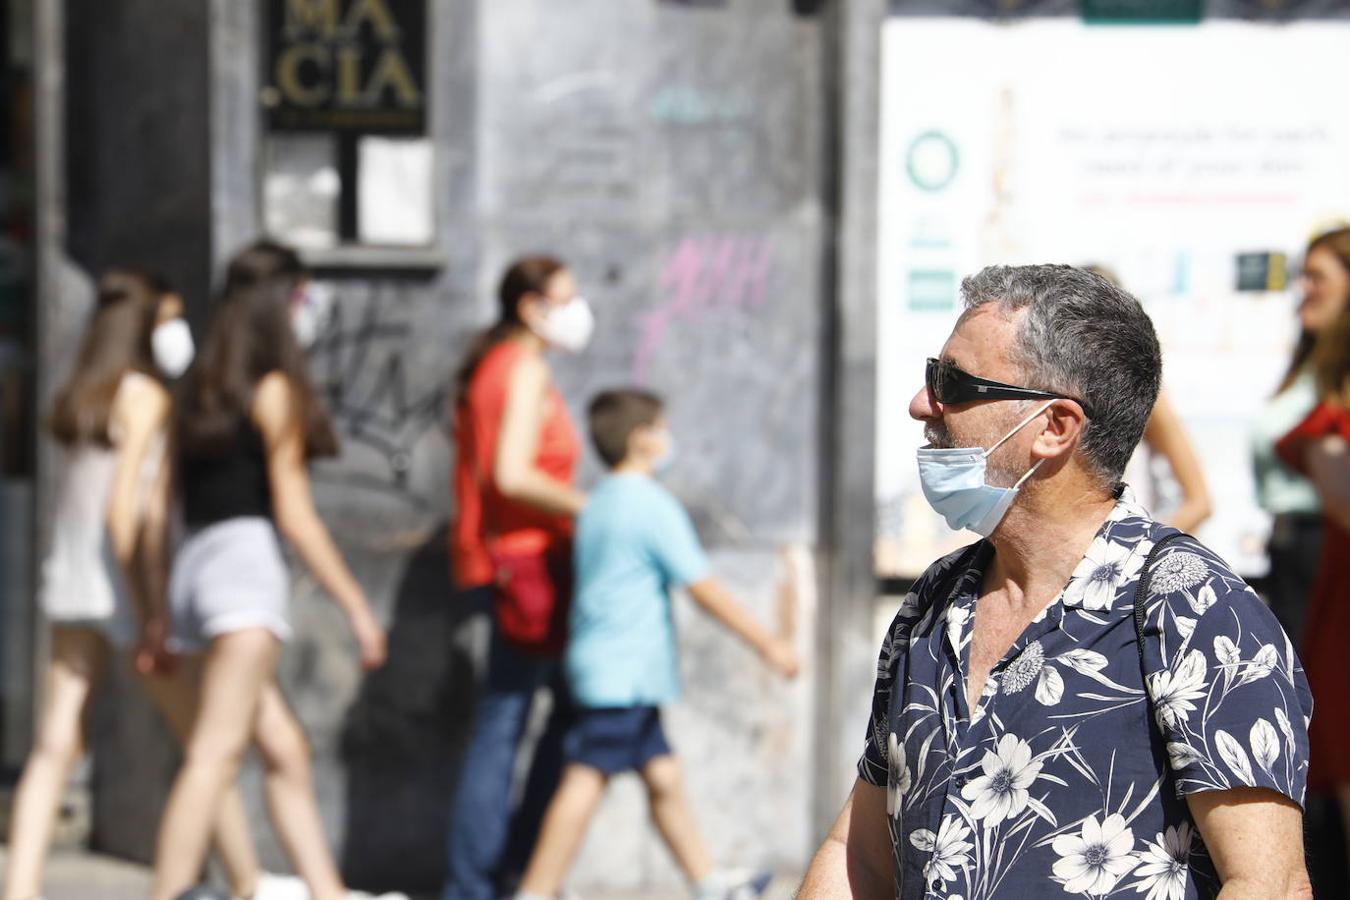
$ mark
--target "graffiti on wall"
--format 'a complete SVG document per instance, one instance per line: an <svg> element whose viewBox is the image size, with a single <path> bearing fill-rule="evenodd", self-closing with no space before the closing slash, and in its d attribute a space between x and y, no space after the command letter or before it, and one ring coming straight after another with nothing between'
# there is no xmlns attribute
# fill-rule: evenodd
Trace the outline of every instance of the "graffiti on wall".
<svg viewBox="0 0 1350 900"><path fill-rule="evenodd" d="M406 494L413 447L428 431L444 427L448 387L440 377L429 387L415 387L404 361L404 353L412 337L412 324L387 309L388 304L375 295L357 312L337 304L311 354L311 364L321 393L345 441L372 450L384 463L383 471L366 473L362 480L369 485Z"/></svg>
<svg viewBox="0 0 1350 900"><path fill-rule="evenodd" d="M672 331L679 326L697 324L714 315L760 309L766 302L774 261L774 246L767 237L730 234L685 236L666 260L659 281L659 302L655 308L641 317L632 373L635 382L644 383L654 359Z"/></svg>

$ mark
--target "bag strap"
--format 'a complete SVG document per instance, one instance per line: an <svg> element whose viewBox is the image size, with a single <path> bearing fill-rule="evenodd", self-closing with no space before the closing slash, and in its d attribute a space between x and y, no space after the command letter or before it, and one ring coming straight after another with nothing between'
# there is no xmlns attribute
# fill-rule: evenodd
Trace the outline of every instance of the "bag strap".
<svg viewBox="0 0 1350 900"><path fill-rule="evenodd" d="M1145 685L1145 693L1147 697L1147 672L1144 654L1144 631L1146 623L1148 594L1153 572L1153 566L1161 551L1169 544L1180 539L1190 537L1186 532L1174 531L1161 538L1155 543L1147 556L1136 585L1133 606L1133 611L1140 666Z"/></svg>

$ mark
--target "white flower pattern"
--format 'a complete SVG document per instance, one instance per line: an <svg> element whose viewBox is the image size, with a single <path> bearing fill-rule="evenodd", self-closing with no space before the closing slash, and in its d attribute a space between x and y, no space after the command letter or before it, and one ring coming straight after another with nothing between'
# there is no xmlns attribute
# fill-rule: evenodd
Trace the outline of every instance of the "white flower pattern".
<svg viewBox="0 0 1350 900"><path fill-rule="evenodd" d="M962 788L961 796L971 803L971 810L974 818L994 823L1015 817L1025 809L1028 803L1028 792L1041 769L1041 763L1033 759L1029 744L1012 734L1005 734L999 741L996 752L987 750L980 764L984 774L973 779Z"/></svg>
<svg viewBox="0 0 1350 900"><path fill-rule="evenodd" d="M888 744L890 769L888 779L888 814L893 817L900 815L905 794L911 787L911 778L906 762L906 753L904 744L899 741L897 735L893 732L889 735Z"/></svg>
<svg viewBox="0 0 1350 900"><path fill-rule="evenodd" d="M932 854L924 866L925 880L930 891L936 891L938 886L956 880L958 869L966 869L969 865L971 852L975 846L968 840L972 830L955 817L945 816L935 836L931 830L919 829L911 833L910 842L916 849Z"/></svg>
<svg viewBox="0 0 1350 900"><path fill-rule="evenodd" d="M1044 664L1045 657L1040 641L1032 641L1022 652L1004 671L1001 678L1001 691L1006 694L1016 693L1024 689L1036 680Z"/></svg>
<svg viewBox="0 0 1350 900"><path fill-rule="evenodd" d="M1135 547L1111 542L1100 536L1093 542L1083 562L1079 566L1064 593L1064 603L1078 606L1088 610L1106 610L1110 609L1122 584L1136 578L1144 560Z"/></svg>
<svg viewBox="0 0 1350 900"><path fill-rule="evenodd" d="M964 698L977 599L990 550L984 542L950 555L919 578L893 624L881 653L867 746L858 768L863 780L885 788L899 900L939 897L978 900L1047 896L1047 886L1073 896L1177 900L1215 897L1219 878L1196 832L1185 795L1246 785L1268 788L1301 803L1307 772L1307 724L1312 705L1299 661L1266 608L1216 556L1189 537L1168 545L1152 567L1142 649L1135 638L1134 592L1150 550L1165 532L1126 497L1109 516L1059 597L1040 612L986 678L977 707L969 711ZM1166 747L1160 762L1151 748Z"/></svg>
<svg viewBox="0 0 1350 900"><path fill-rule="evenodd" d="M1149 686L1154 702L1155 714L1160 727L1165 728L1189 720L1189 714L1196 709L1194 701L1202 700L1207 691L1205 654L1199 650L1193 650L1173 669L1149 675Z"/></svg>
<svg viewBox="0 0 1350 900"><path fill-rule="evenodd" d="M1146 844L1146 849L1137 855L1140 863L1133 873L1141 879L1135 885L1136 893L1146 893L1145 900L1184 900L1189 879L1189 865L1192 846L1192 829L1190 823L1184 822L1175 827L1168 827L1165 833L1157 834L1155 840Z"/></svg>
<svg viewBox="0 0 1350 900"><path fill-rule="evenodd" d="M1120 814L1112 814L1099 823L1095 817L1089 817L1083 823L1079 835L1063 835L1054 839L1051 847L1060 858L1053 865L1054 876L1068 893L1092 896L1104 896L1112 891L1121 877L1136 867L1137 861L1131 853L1134 843L1133 833Z"/></svg>
<svg viewBox="0 0 1350 900"><path fill-rule="evenodd" d="M1190 590L1203 582L1208 572L1209 568L1202 557L1192 552L1178 551L1167 554L1157 562L1152 579L1152 589L1158 593L1167 594Z"/></svg>

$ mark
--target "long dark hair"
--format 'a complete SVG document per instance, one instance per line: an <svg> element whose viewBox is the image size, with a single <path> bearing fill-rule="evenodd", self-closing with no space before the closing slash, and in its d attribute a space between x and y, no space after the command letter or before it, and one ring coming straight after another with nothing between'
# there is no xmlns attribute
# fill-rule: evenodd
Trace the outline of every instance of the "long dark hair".
<svg viewBox="0 0 1350 900"><path fill-rule="evenodd" d="M1333 322L1318 333L1310 354L1310 359L1319 399L1344 409L1350 408L1350 301L1346 302ZM1342 229L1323 236L1313 245L1325 248L1335 254L1341 266L1350 274L1350 229Z"/></svg>
<svg viewBox="0 0 1350 900"><path fill-rule="evenodd" d="M558 258L547 255L532 255L518 259L510 265L504 274L498 290L499 314L497 322L478 336L468 349L454 379L454 391L457 407L464 402L478 366L493 348L507 339L523 325L519 312L519 301L529 293L545 294L549 281L567 266Z"/></svg>
<svg viewBox="0 0 1350 900"><path fill-rule="evenodd" d="M49 431L65 446L88 442L107 447L112 445L109 427L112 405L122 378L129 370L154 375L151 341L161 297L170 290L162 280L148 273L130 269L111 269L99 280L95 305L72 371L56 396L48 421Z"/></svg>
<svg viewBox="0 0 1350 900"><path fill-rule="evenodd" d="M176 432L181 450L196 455L218 455L235 449L241 425L249 421L255 391L260 379L274 371L285 375L298 399L307 457L332 456L339 450L332 424L313 387L303 353L293 333L290 318L290 303L309 274L294 250L274 242L260 241L237 254L228 267L223 288L216 300L201 351L186 378L178 411Z"/></svg>
<svg viewBox="0 0 1350 900"><path fill-rule="evenodd" d="M1335 322L1321 336L1303 328L1295 345L1290 364L1276 392L1281 393L1288 389L1299 377L1306 365L1313 361L1316 354L1337 353L1337 348L1331 345L1334 340L1345 340L1350 334L1350 302L1346 304ZM1325 249L1334 255L1345 270L1350 274L1350 228L1341 228L1318 236L1310 242L1305 253L1305 257L1318 249ZM1318 351L1319 345L1323 345L1325 349ZM1319 394L1321 388L1319 375Z"/></svg>

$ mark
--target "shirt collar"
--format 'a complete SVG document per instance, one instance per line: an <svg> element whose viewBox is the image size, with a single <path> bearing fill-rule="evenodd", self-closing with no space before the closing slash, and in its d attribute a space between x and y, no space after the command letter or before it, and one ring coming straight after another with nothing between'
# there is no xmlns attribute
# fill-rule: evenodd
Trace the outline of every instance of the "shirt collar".
<svg viewBox="0 0 1350 900"><path fill-rule="evenodd" d="M1032 622L1043 622L1048 616L1056 627L1062 627L1066 610L1103 609L1091 592L1085 589L1094 573L1103 565L1116 565L1118 574L1109 588L1112 594L1105 608L1116 609L1115 595L1123 585L1132 581L1142 564L1148 548L1143 541L1131 543L1112 539L1116 526L1127 521L1152 521L1146 510L1137 503L1130 488L1122 484L1113 508L1098 531L1087 552L1075 568L1068 582L1056 598ZM943 632L958 660L966 640L984 572L992 556L992 545L983 540L967 568L954 583L947 596L938 599L937 609L941 611Z"/></svg>
<svg viewBox="0 0 1350 900"><path fill-rule="evenodd" d="M1080 587L1104 565L1115 566L1119 574L1110 589L1116 591L1126 583L1132 581L1144 559L1140 551L1148 552L1144 541L1125 542L1116 537L1117 526L1125 522L1151 522L1150 514L1137 502L1129 485L1121 484L1115 505L1098 531L1087 551L1075 568L1066 586L1049 609L1061 606L1065 609L1087 609L1095 606L1090 592L1074 588L1076 581Z"/></svg>

